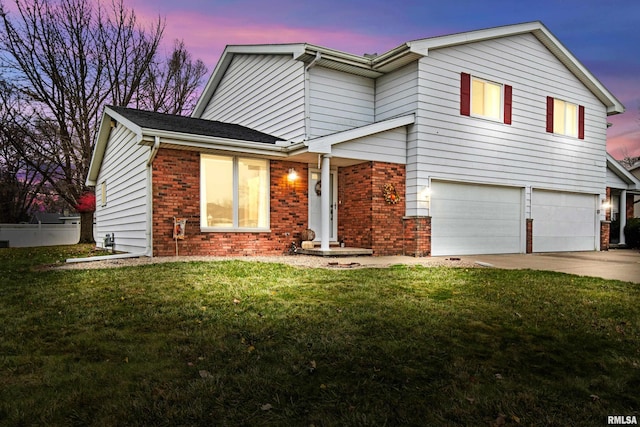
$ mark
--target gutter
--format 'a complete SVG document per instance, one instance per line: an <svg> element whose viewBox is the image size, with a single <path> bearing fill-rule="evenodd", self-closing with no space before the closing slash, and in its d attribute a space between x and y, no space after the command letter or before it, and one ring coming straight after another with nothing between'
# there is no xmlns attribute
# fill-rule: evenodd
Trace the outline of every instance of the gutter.
<svg viewBox="0 0 640 427"><path fill-rule="evenodd" d="M146 226L146 242L147 244L145 256L153 257L153 172L152 165L160 147L160 136L154 136L154 142L147 165L147 195Z"/></svg>
<svg viewBox="0 0 640 427"><path fill-rule="evenodd" d="M79 263L97 261L114 260L121 259L136 258L145 257L149 256L145 253L125 253L123 254L118 254L101 256L81 258L72 258L64 260L67 263Z"/></svg>
<svg viewBox="0 0 640 427"><path fill-rule="evenodd" d="M147 166L151 166L155 158L160 147L160 138L159 136L155 136L153 146L152 146L149 158L147 162Z"/></svg>
<svg viewBox="0 0 640 427"><path fill-rule="evenodd" d="M309 70L316 65L316 64L322 57L320 51L318 50L314 59L305 67L304 72L304 115L305 135L303 139L305 141L309 138L310 132L310 77Z"/></svg>

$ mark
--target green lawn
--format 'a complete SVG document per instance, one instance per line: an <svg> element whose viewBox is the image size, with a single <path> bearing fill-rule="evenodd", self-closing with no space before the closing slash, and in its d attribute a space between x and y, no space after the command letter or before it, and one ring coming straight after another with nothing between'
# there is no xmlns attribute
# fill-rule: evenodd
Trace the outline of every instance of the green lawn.
<svg viewBox="0 0 640 427"><path fill-rule="evenodd" d="M466 426L513 425L533 426L606 425L607 415L635 415L640 419L640 285L546 272L396 266L391 268L346 270L302 269L276 264L233 261L162 264L99 270L45 270L38 266L89 253L86 246L50 248L0 249L0 421L3 425L151 426L200 425L363 426L367 425Z"/></svg>

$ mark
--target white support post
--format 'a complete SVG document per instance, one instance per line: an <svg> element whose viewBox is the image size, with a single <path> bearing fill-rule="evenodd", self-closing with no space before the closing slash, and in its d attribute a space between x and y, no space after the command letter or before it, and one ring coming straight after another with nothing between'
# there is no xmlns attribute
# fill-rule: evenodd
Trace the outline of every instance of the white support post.
<svg viewBox="0 0 640 427"><path fill-rule="evenodd" d="M331 183L330 176L330 155L325 154L322 156L321 169L321 250L326 251L330 250L330 227L331 191L330 187Z"/></svg>
<svg viewBox="0 0 640 427"><path fill-rule="evenodd" d="M626 204L627 190L622 190L620 195L619 210L619 222L620 226L619 235L619 244L622 245L626 244L624 229L626 225L626 212L627 208Z"/></svg>

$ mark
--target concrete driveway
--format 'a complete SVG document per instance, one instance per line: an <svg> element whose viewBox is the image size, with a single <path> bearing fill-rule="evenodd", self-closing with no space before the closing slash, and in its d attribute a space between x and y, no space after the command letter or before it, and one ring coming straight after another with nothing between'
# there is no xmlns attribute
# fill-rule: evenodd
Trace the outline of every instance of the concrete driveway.
<svg viewBox="0 0 640 427"><path fill-rule="evenodd" d="M479 263L495 268L545 270L567 273L571 274L640 283L640 251L627 249L613 249L608 251L596 252L575 252L553 253L524 254L488 255L464 256L460 257L463 261Z"/></svg>

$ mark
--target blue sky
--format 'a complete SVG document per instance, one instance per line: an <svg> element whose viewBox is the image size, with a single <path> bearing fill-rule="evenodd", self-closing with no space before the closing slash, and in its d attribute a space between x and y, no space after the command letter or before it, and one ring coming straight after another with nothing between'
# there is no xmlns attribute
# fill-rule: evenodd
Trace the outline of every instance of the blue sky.
<svg viewBox="0 0 640 427"><path fill-rule="evenodd" d="M539 20L626 106L626 113L609 118L614 126L608 130L608 151L618 159L626 155L640 156L640 0L542 0L534 1L512 0L395 0L326 0L322 1L292 0L261 1L257 0L124 0L126 6L133 8L141 19L151 19L160 15L166 18L165 42L169 47L174 39L183 39L194 56L203 60L211 72L226 44L243 44L307 42L356 54L385 52L409 40L524 22Z"/></svg>

